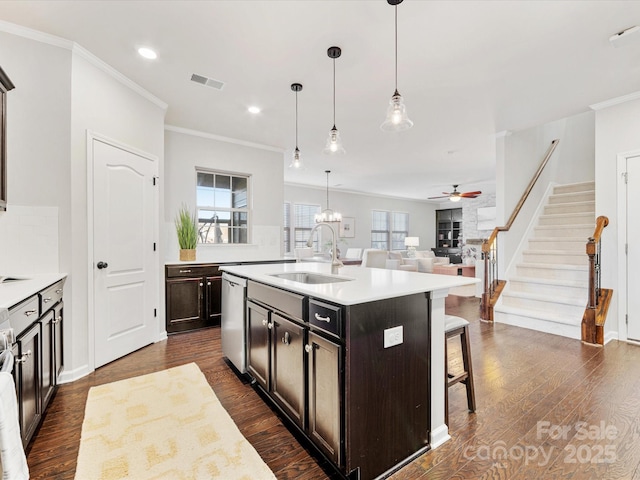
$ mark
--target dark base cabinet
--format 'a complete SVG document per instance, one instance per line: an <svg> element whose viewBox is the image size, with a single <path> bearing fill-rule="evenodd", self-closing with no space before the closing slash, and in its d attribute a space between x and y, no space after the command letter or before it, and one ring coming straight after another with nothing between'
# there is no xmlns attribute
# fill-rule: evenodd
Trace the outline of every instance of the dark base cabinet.
<svg viewBox="0 0 640 480"><path fill-rule="evenodd" d="M58 379L63 369L63 281L60 281L9 309L10 322L16 333L16 341L12 347L15 360L13 372L19 411L19 422L23 446L26 448L38 427L45 411L56 390Z"/></svg>

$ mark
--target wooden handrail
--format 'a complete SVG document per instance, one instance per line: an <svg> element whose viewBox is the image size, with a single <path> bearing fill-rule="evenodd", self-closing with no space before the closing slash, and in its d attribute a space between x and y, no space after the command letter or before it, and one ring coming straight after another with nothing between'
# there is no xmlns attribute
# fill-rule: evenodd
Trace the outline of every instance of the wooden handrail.
<svg viewBox="0 0 640 480"><path fill-rule="evenodd" d="M599 216L596 220L596 228L595 228L593 236L590 238L596 243L600 241L600 239L602 232L606 226L608 226L609 221L608 217L604 216Z"/></svg>
<svg viewBox="0 0 640 480"><path fill-rule="evenodd" d="M483 242L482 249L483 252L488 253L490 249L490 245L496 240L497 236L500 231L508 231L511 227L524 204L549 160L559 142L559 139L554 139L551 143L544 158L540 164L536 172L532 178L523 194L508 220L505 226L495 227L486 242Z"/></svg>

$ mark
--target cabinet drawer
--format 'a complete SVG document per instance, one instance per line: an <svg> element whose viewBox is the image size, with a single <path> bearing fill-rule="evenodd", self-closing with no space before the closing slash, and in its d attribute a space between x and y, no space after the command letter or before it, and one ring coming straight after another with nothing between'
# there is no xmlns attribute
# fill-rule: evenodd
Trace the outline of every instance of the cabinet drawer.
<svg viewBox="0 0 640 480"><path fill-rule="evenodd" d="M204 265L192 265L187 264L183 265L178 265L166 266L166 278L187 277L212 276L221 276L222 274L219 269L219 265L206 264Z"/></svg>
<svg viewBox="0 0 640 480"><path fill-rule="evenodd" d="M45 312L52 307L57 303L62 300L63 292L63 282L58 282L39 293L40 305L40 312L44 313Z"/></svg>
<svg viewBox="0 0 640 480"><path fill-rule="evenodd" d="M282 290L256 282L248 281L247 298L250 298L281 312L301 322L304 322L304 303L305 297L294 293Z"/></svg>
<svg viewBox="0 0 640 480"><path fill-rule="evenodd" d="M321 329L336 336L341 337L342 333L342 320L341 307L325 303L314 299L309 299L309 323L313 326Z"/></svg>
<svg viewBox="0 0 640 480"><path fill-rule="evenodd" d="M34 295L21 303L13 307L9 311L9 320L11 325L14 330L15 336L17 337L39 318L39 299L37 295Z"/></svg>

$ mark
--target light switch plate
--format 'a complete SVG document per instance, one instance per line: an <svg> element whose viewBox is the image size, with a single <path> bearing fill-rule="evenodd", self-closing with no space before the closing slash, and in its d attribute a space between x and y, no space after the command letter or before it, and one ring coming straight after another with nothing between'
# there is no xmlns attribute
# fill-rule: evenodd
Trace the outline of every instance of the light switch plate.
<svg viewBox="0 0 640 480"><path fill-rule="evenodd" d="M398 345L403 343L403 326L399 326L391 328L384 330L384 348L387 348Z"/></svg>

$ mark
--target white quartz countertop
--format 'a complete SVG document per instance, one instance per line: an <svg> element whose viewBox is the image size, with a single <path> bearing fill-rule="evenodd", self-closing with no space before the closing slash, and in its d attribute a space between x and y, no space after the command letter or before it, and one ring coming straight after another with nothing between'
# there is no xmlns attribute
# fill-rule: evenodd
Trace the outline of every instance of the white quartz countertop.
<svg viewBox="0 0 640 480"><path fill-rule="evenodd" d="M206 260L184 261L174 260L176 261L166 261L164 265L185 265L190 264L194 265L219 264L229 264L248 263L271 262L290 262L296 259L292 257L279 257L277 258L260 259L246 260Z"/></svg>
<svg viewBox="0 0 640 480"><path fill-rule="evenodd" d="M270 275L287 272L307 272L331 275L331 265L327 263L316 263L307 262L303 263L231 266L220 266L222 271L276 287L326 300L343 305L352 305L424 292L447 289L453 287L478 283L479 279L469 277L431 274L387 269L367 268L360 266L349 266L341 267L337 276L350 279L349 281L319 284L307 284L275 277Z"/></svg>
<svg viewBox="0 0 640 480"><path fill-rule="evenodd" d="M54 273L52 274L40 274L18 275L10 275L14 278L20 278L21 280L0 283L0 308L10 308L67 276L63 273Z"/></svg>

